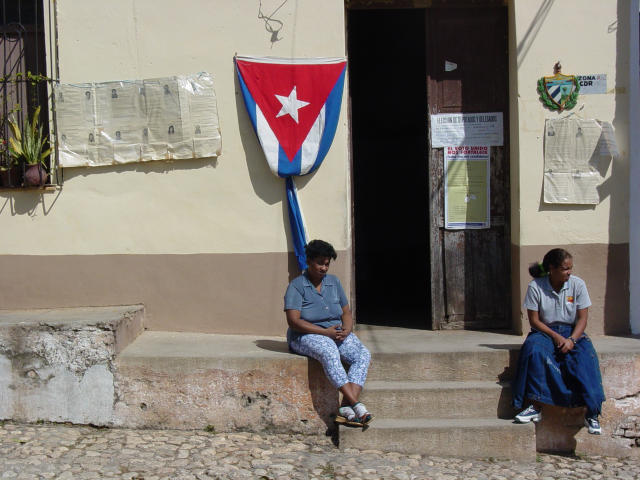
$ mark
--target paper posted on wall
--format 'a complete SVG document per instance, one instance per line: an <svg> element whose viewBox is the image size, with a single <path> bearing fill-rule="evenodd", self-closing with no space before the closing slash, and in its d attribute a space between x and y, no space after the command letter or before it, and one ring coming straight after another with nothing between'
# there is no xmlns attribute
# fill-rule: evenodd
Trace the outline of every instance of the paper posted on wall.
<svg viewBox="0 0 640 480"><path fill-rule="evenodd" d="M490 227L490 146L449 146L444 148L445 159L445 229L481 229Z"/></svg>
<svg viewBox="0 0 640 480"><path fill-rule="evenodd" d="M431 148L466 145L481 145L500 146L504 145L503 130L503 117L502 112L489 112L485 113L456 113L436 114L430 115Z"/></svg>
<svg viewBox="0 0 640 480"><path fill-rule="evenodd" d="M612 125L607 122L600 122L594 119L582 119L574 117L566 117L561 119L549 119L545 121L544 152L544 202L563 204L598 204L600 200L597 187L602 182L607 163L614 157L619 155Z"/></svg>
<svg viewBox="0 0 640 480"><path fill-rule="evenodd" d="M83 166L93 166L154 160L198 158L218 156L222 150L215 92L212 77L205 72L194 75L131 81L107 82L75 85L69 84L60 84L55 87L60 165L64 167Z"/></svg>

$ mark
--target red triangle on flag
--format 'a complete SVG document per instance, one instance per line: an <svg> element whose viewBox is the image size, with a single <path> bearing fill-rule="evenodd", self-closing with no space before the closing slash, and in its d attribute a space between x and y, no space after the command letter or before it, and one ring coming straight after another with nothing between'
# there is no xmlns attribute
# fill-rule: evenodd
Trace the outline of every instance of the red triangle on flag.
<svg viewBox="0 0 640 480"><path fill-rule="evenodd" d="M260 109L288 158L291 162L307 136L319 113L345 67L345 62L314 64L291 64L254 62L237 59L237 66L248 89L255 102Z"/></svg>

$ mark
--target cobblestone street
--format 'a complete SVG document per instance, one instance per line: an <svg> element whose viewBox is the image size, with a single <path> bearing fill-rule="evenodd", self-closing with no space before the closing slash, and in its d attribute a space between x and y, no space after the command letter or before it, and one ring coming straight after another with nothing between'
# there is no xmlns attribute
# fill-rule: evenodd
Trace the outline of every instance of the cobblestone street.
<svg viewBox="0 0 640 480"><path fill-rule="evenodd" d="M29 479L80 479L117 478L134 480L236 478L269 479L454 479L461 478L468 479L629 479L640 478L640 459L620 459L608 457L580 458L541 454L535 463L519 463L500 458L466 459L412 456L374 451L338 450L329 438L277 434L230 433L220 434L204 431L107 429L56 424L28 425L7 422L0 426L0 478Z"/></svg>

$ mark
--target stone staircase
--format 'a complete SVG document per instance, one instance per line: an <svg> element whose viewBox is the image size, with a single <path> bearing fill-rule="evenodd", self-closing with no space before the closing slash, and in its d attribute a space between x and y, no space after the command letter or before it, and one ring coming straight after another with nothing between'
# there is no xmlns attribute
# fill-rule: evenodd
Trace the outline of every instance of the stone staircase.
<svg viewBox="0 0 640 480"><path fill-rule="evenodd" d="M489 345L460 344L464 337L448 334L441 335L439 345L422 346L421 352L411 351L414 346L408 345L405 352L385 351L386 339L393 346L392 332L373 331L359 333L364 343L370 346L373 353L372 367L361 399L377 417L372 424L364 429L340 426L340 447L430 455L481 458L506 458L533 461L537 452L534 424L522 425L514 424L512 419L514 412L510 405L511 395L508 381L512 375L520 339L512 345L501 344Z"/></svg>
<svg viewBox="0 0 640 480"><path fill-rule="evenodd" d="M14 311L0 310L0 419L31 422L48 421L135 428L214 429L219 432L241 430L322 435L335 432L334 416L338 406L338 394L326 378L318 362L290 353L283 337L144 331L144 306L125 306L47 309ZM358 325L358 335L372 352L373 360L363 400L378 418L366 430L340 427L340 447L459 457L535 460L536 450L626 457L640 454L640 338L600 337L593 339L598 352L607 400L603 406L603 436L588 435L582 425L582 409L548 408L537 426L513 424L509 385L523 338L499 333L466 331L428 331Z"/></svg>

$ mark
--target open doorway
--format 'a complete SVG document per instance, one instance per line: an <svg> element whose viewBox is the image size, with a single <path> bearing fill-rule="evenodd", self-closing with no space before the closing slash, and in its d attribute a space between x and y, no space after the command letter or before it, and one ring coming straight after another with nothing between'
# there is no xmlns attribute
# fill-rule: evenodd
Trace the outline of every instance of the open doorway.
<svg viewBox="0 0 640 480"><path fill-rule="evenodd" d="M355 260L355 297L358 323L419 328L431 328L428 155L425 9L421 9L347 10L349 71L353 162L353 201Z"/></svg>
<svg viewBox="0 0 640 480"><path fill-rule="evenodd" d="M505 329L510 324L510 263L508 109L508 48L507 8L492 0L469 0L453 7L439 5L426 8L376 8L368 2L351 3L347 11L347 30L350 82L354 240L355 299L357 319L360 323L438 329ZM484 228L445 228L445 176L444 147L429 147L430 115L449 115L460 126L463 114L483 114L502 126L502 138L473 137L470 146L489 144L489 174L487 179L488 225Z"/></svg>

